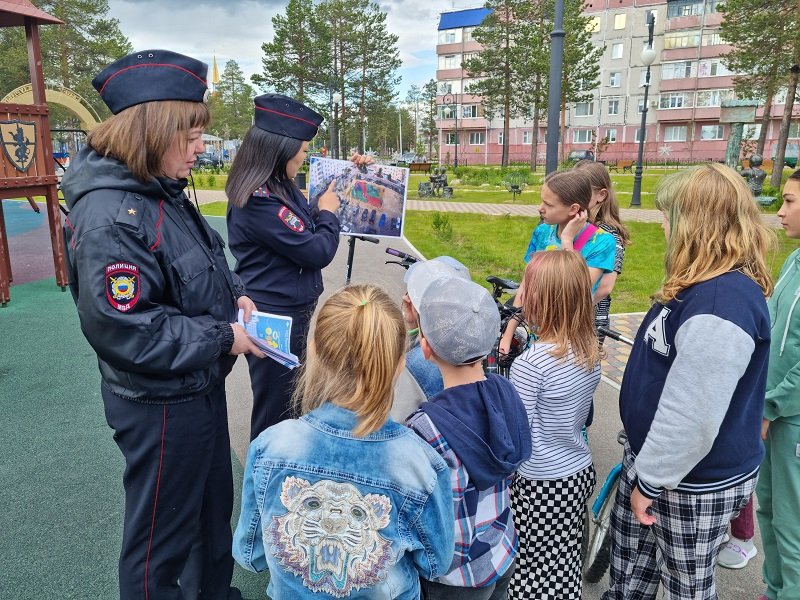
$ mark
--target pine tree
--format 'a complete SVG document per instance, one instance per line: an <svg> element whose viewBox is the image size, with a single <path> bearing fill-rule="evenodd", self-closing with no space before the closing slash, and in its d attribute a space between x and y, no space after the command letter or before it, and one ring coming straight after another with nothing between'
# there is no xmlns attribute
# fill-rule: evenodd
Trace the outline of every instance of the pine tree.
<svg viewBox="0 0 800 600"><path fill-rule="evenodd" d="M427 139L429 160L434 156L434 145L436 145L436 154L438 154L438 129L436 120L438 108L437 105L437 80L431 79L423 86L420 100L424 108L423 117L420 133Z"/></svg>
<svg viewBox="0 0 800 600"><path fill-rule="evenodd" d="M314 4L305 0L289 0L285 14L279 14L273 17L274 36L272 41L263 43L262 73L253 75L252 82L264 91L273 91L288 95L304 103L311 101L327 89L329 76L329 32L322 21Z"/></svg>
<svg viewBox="0 0 800 600"><path fill-rule="evenodd" d="M237 62L230 59L226 64L219 83L211 97L209 108L212 116L212 121L208 131L225 139L242 139L251 125L253 109L252 99L254 95L254 90L246 81L243 73Z"/></svg>

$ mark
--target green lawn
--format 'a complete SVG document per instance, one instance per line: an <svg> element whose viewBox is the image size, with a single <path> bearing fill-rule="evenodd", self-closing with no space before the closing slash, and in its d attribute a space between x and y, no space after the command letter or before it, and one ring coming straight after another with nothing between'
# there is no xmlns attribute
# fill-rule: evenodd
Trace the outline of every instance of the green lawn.
<svg viewBox="0 0 800 600"><path fill-rule="evenodd" d="M452 235L449 239L437 233L432 226L435 213L423 211L406 211L405 236L426 258L446 254L455 257L469 267L474 280L488 287L485 278L491 274L519 281L524 268L523 255L537 220L526 217L493 216L458 213L441 213L441 217L446 217L452 227ZM645 311L649 306L649 297L660 285L663 275L664 236L659 223L626 222L633 241L627 248L623 272L617 283L613 296L612 313ZM800 240L788 240L783 231L778 230L779 247L770 257L770 267L776 277L787 255L800 245ZM201 206L203 214L224 216L227 204L222 201Z"/></svg>
<svg viewBox="0 0 800 600"><path fill-rule="evenodd" d="M489 274L519 280L524 268L522 257L536 222L532 219L523 217L494 217L482 215L447 214L454 233L450 240L442 239L432 228L432 213L409 211L406 216L405 233L410 242L427 257L450 254L469 267L474 280L489 287L484 280ZM627 222L633 242L627 247L623 272L618 280L613 296L612 313L645 311L649 307L651 294L658 289L663 277L664 236L660 224ZM800 240L790 240L779 230L779 247L770 257L772 272L776 276L787 255L800 245Z"/></svg>

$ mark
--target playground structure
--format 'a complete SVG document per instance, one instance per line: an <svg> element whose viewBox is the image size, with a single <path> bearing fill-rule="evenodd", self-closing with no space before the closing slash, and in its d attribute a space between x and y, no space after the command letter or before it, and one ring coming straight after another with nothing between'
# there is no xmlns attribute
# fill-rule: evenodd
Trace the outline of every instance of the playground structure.
<svg viewBox="0 0 800 600"><path fill-rule="evenodd" d="M13 278L2 204L3 199L45 196L57 286L65 289L68 282L63 235L57 193L58 180L55 172L42 66L39 25L59 24L63 22L36 8L29 0L6 0L0 6L0 27L25 27L31 84L30 89L32 104L0 102L0 140L3 150L0 154L0 306L6 306L10 299L10 284Z"/></svg>

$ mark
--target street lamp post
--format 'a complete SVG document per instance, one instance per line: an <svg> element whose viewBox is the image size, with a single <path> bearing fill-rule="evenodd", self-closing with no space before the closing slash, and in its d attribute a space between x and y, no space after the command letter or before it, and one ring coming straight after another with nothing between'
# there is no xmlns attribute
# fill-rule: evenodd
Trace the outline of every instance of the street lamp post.
<svg viewBox="0 0 800 600"><path fill-rule="evenodd" d="M338 108L342 98L341 94L337 92L334 92L331 97L333 104L333 121L331 125L331 150L333 158L338 159L339 157L339 149L338 132L336 129L338 117Z"/></svg>
<svg viewBox="0 0 800 600"><path fill-rule="evenodd" d="M637 160L631 202L630 207L641 207L641 189L642 183L644 143L646 135L646 131L648 107L648 99L650 83L651 67L656 58L656 53L653 48L654 15L651 11L647 16L648 38L648 44L646 48L642 50L641 56L641 60L646 69L644 99L644 103L642 113L641 126L639 132L639 142Z"/></svg>
<svg viewBox="0 0 800 600"><path fill-rule="evenodd" d="M456 102L456 99L452 92L448 92L443 97L443 102L446 107L453 107L449 109L453 112L455 120L455 149L454 168L458 169L458 149L459 141L458 118L458 106Z"/></svg>

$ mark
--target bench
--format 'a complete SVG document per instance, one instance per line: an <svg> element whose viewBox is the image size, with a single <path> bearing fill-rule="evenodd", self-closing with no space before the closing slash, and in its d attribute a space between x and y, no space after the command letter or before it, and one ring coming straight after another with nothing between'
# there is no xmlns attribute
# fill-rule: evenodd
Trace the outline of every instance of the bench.
<svg viewBox="0 0 800 600"><path fill-rule="evenodd" d="M622 173L632 173L633 169L634 161L630 160L620 160L613 164L609 164L608 167L609 171L613 171L620 172L620 168Z"/></svg>
<svg viewBox="0 0 800 600"><path fill-rule="evenodd" d="M410 173L429 173L432 166L430 162L421 163L415 163L411 162L408 166Z"/></svg>

